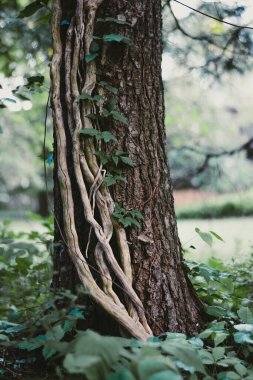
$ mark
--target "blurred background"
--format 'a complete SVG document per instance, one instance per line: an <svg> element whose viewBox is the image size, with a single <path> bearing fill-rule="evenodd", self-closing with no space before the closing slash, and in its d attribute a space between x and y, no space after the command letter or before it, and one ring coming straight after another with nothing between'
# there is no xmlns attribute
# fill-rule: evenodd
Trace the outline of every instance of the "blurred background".
<svg viewBox="0 0 253 380"><path fill-rule="evenodd" d="M225 0L221 1L183 0L185 1L163 1L164 29L164 50L162 67L165 95L168 158L174 187L175 204L180 237L186 257L206 262L212 256L227 262L246 260L251 254L253 242L253 111L253 29L253 3L249 0ZM52 202L52 140L52 123L50 112L45 123L49 84L49 64L52 54L49 23L50 17L50 1L36 1L22 11L30 2L24 0L1 0L0 19L0 51L1 55L0 66L0 223L10 219L14 230L30 230L37 222L28 215L30 211L45 217L50 214L45 183L44 160L47 171L49 197ZM202 239L196 228L202 231L215 231L224 241L215 239L211 247Z"/></svg>

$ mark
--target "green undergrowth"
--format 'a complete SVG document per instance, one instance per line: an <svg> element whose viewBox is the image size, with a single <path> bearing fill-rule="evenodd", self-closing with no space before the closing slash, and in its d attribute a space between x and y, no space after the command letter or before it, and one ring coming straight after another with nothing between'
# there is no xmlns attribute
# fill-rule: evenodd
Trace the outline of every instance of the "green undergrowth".
<svg viewBox="0 0 253 380"><path fill-rule="evenodd" d="M181 219L206 219L215 218L232 217L253 216L253 192L246 192L230 195L224 195L215 197L215 198L199 202L195 202L194 204L182 206L178 206L176 209L177 218Z"/></svg>
<svg viewBox="0 0 253 380"><path fill-rule="evenodd" d="M53 293L50 289L50 281L52 274L50 255L52 244L52 220L43 221L46 233L32 232L28 234L17 234L11 231L11 227L7 222L2 226L0 249L0 290L1 294L0 325L0 377L4 379L18 378L23 379L73 379L104 380L179 380L184 379L195 380L199 379L210 380L215 379L222 380L253 379L253 373L253 283L252 279L253 261L252 257L245 263L227 266L217 259L210 259L208 264L186 261L185 265L194 286L205 307L207 317L205 327L199 334L189 337L183 334L166 332L159 337L152 337L145 342L117 337L102 336L90 330L82 331L83 323L91 317L93 311L79 304L78 297L67 291L60 291Z"/></svg>

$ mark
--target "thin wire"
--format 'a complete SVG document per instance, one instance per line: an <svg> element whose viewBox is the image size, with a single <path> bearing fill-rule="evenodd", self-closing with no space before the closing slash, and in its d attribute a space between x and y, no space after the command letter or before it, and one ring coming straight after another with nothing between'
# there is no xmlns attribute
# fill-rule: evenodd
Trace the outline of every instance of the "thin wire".
<svg viewBox="0 0 253 380"><path fill-rule="evenodd" d="M246 29L253 30L253 27L248 26L244 25L241 26L237 24L231 23L227 21L217 18L216 17L209 14L203 12L190 6L185 4L178 0L173 0L175 2L193 11L209 18L213 19L217 21L228 25L231 26L241 29ZM169 4L171 1L171 0L169 0Z"/></svg>

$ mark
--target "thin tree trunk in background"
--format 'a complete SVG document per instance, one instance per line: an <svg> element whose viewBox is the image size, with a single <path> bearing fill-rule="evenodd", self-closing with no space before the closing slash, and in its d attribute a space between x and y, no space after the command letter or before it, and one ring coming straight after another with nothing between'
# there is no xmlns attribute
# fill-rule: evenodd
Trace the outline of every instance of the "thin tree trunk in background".
<svg viewBox="0 0 253 380"><path fill-rule="evenodd" d="M114 200L126 210L138 210L145 216L140 229L128 228L127 234L131 255L134 280L133 285L143 304L149 324L154 334L158 335L165 331L185 332L191 334L199 330L201 323L201 305L188 279L184 268L175 215L171 181L167 164L165 139L163 86L161 76L162 33L161 10L160 1L154 0L131 1L119 0L109 0L103 2L99 10L98 18L112 17L129 22L132 26L115 24L110 22L98 22L94 35L119 34L131 38L134 46L115 42L103 46L102 61L96 63L101 80L109 82L120 90L114 97L117 103L117 110L128 119L129 125L125 126L108 119L103 127L116 135L120 144L116 148L128 153L133 162L133 168L124 171L128 184L121 182L110 188ZM79 283L74 267L68 256L63 234L62 204L57 176L57 147L55 143L55 186L54 190L56 219L55 228L54 278L52 283L55 288L64 287L74 291L76 283ZM84 254L88 239L89 227L83 219L83 209L72 165L69 158L68 167L74 199L76 228L80 246ZM67 138L67 151L70 158L72 150L72 142L69 134L67 109L66 105L64 115L64 121ZM68 18L75 8L75 2L63 0L62 5L64 13L63 18ZM92 257L95 247L92 236L89 252L89 262L93 265ZM65 84L61 82L61 103L66 104L65 93ZM63 27L61 37L63 46L65 50L67 27ZM63 60L61 68L65 72L65 64Z"/></svg>

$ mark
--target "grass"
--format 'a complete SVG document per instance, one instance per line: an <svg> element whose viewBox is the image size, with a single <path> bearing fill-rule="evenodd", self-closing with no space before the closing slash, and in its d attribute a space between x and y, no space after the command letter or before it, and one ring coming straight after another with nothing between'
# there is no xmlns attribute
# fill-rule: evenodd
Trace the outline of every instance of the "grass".
<svg viewBox="0 0 253 380"><path fill-rule="evenodd" d="M253 216L253 191L247 191L236 194L224 195L218 196L209 200L199 202L195 202L194 204L182 206L178 206L176 209L177 219L206 219L215 218L238 217Z"/></svg>
<svg viewBox="0 0 253 380"><path fill-rule="evenodd" d="M196 219L178 220L178 225L179 235L183 248L186 250L185 257L200 262L207 262L210 257L218 258L227 264L231 264L233 261L238 262L246 261L250 256L253 251L253 237L252 235L253 217L242 217L240 218L233 218L213 219L209 220L205 219ZM209 247L200 237L195 231L196 226L197 227L204 232L213 231L220 235L223 238L224 242L214 239L212 247Z"/></svg>

